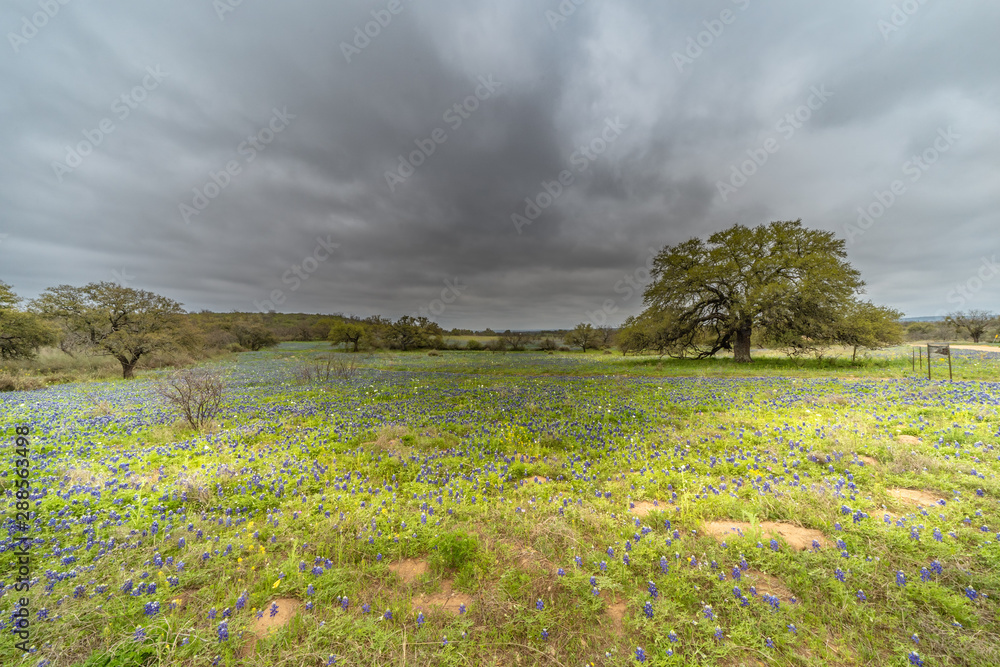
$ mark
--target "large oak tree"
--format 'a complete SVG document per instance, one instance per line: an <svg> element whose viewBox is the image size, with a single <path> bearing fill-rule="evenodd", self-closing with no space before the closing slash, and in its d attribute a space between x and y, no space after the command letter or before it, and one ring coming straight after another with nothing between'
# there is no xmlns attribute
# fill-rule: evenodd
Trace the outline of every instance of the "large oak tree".
<svg viewBox="0 0 1000 667"><path fill-rule="evenodd" d="M45 290L33 303L33 307L46 318L57 322L89 351L112 356L121 363L124 379L133 377L135 368L141 358L155 351L167 349L176 345L177 316L184 312L180 304L166 297L110 282L95 282L82 287L63 285Z"/></svg>
<svg viewBox="0 0 1000 667"><path fill-rule="evenodd" d="M859 273L846 262L845 242L836 238L832 232L807 229L798 221L778 221L752 228L738 225L711 235L706 241L696 238L665 248L655 257L651 283L643 293L647 309L643 316L668 320L672 346L707 358L724 349L732 349L737 362L751 362L751 337L758 331L764 338L784 341L788 344L831 336L840 317L863 287Z"/></svg>
<svg viewBox="0 0 1000 667"><path fill-rule="evenodd" d="M13 292L10 285L0 281L0 359L32 359L38 348L55 342L56 338L54 330L35 314L21 310L18 305L23 300Z"/></svg>

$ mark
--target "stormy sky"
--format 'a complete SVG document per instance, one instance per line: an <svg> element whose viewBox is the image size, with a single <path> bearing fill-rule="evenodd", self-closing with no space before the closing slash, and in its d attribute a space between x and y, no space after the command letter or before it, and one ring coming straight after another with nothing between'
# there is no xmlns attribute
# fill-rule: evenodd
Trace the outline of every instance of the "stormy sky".
<svg viewBox="0 0 1000 667"><path fill-rule="evenodd" d="M28 299L48 286L110 280L173 297L190 310L426 314L446 327L565 328L582 321L619 323L642 308L640 292L653 251L731 226L801 218L806 226L831 230L848 240L849 259L867 281L867 297L915 316L1000 305L1000 65L1000 4L934 1L648 0L146 0L10 0L0 5L0 115L0 278Z"/></svg>

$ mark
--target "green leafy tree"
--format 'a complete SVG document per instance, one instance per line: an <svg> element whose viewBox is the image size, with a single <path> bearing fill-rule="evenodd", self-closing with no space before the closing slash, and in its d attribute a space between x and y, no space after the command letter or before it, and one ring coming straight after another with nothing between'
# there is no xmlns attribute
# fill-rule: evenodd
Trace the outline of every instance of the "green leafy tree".
<svg viewBox="0 0 1000 667"><path fill-rule="evenodd" d="M367 332L367 327L362 321L346 320L341 320L332 325L329 331L328 338L334 345L343 344L353 346L353 352L357 352L360 344Z"/></svg>
<svg viewBox="0 0 1000 667"><path fill-rule="evenodd" d="M799 220L770 223L753 228L737 225L712 235L705 241L697 238L663 249L654 260L653 280L643 294L650 317L662 316L672 323L667 332L671 344L687 349L702 359L724 349L733 349L736 362L751 362L751 337L759 331L765 339L790 339L790 331L799 342L815 335L828 335L837 315L863 286L859 273L846 262L845 242L835 238L833 232L805 229Z"/></svg>
<svg viewBox="0 0 1000 667"><path fill-rule="evenodd" d="M58 322L92 352L113 356L121 364L124 379L132 378L139 360L153 352L173 348L177 343L177 319L183 312L180 304L166 297L110 282L95 282L82 287L62 286L47 289L33 303L33 307L47 319Z"/></svg>
<svg viewBox="0 0 1000 667"><path fill-rule="evenodd" d="M903 328L899 320L903 316L902 312L886 307L876 305L870 302L852 302L836 325L833 338L838 343L852 348L852 361L856 360L858 348L876 349L899 344L903 341Z"/></svg>
<svg viewBox="0 0 1000 667"><path fill-rule="evenodd" d="M240 346L248 350L257 351L276 345L279 341L277 336L271 328L264 323L263 318L258 316L239 320L231 325L230 331L236 338Z"/></svg>
<svg viewBox="0 0 1000 667"><path fill-rule="evenodd" d="M0 358L9 359L30 359L35 357L40 346L56 343L56 331L37 315L19 308L22 299L15 294L10 285L0 280Z"/></svg>
<svg viewBox="0 0 1000 667"><path fill-rule="evenodd" d="M970 337L974 343L979 343L982 336L991 328L997 325L997 315L989 311L981 310L971 310L963 312L955 312L951 313L946 316L946 322L960 332L964 330Z"/></svg>
<svg viewBox="0 0 1000 667"><path fill-rule="evenodd" d="M564 341L568 346L577 346L581 347L584 353L589 349L596 348L601 338L601 333L589 323L580 323L571 331L565 336Z"/></svg>

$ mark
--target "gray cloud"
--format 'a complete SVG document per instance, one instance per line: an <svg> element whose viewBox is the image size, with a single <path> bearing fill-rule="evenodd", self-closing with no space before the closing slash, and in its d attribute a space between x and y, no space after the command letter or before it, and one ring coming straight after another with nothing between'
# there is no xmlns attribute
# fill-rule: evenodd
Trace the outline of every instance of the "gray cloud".
<svg viewBox="0 0 1000 667"><path fill-rule="evenodd" d="M657 248L729 226L795 218L851 238L850 259L866 278L870 298L918 316L963 307L1000 309L1000 275L969 291L984 259L1000 253L996 164L1000 164L1000 48L993 37L1000 7L897 3L920 8L890 31L894 3L851 1L820 7L795 2L590 0L556 23L559 1L401 0L395 15L386 1L242 3L220 17L211 3L66 3L29 39L21 34L40 4L19 0L0 8L0 72L7 94L0 102L0 235L0 277L28 298L50 285L118 279L177 298L189 309L252 309L279 289L285 311L403 315L428 306L455 277L466 287L437 319L446 326L535 328L574 325L612 298L615 322L641 309L641 299L614 290ZM736 191L722 198L718 186L771 137L779 147ZM565 170L574 178L520 234L512 221ZM385 174L435 133L446 139L391 191ZM904 167L950 126L959 138L914 180ZM859 213L899 179L906 188L860 235L851 232ZM106 120L114 127L72 170L57 175L52 162L61 162ZM788 135L777 123L802 108L817 85L833 93ZM214 181L218 193L186 223L180 210ZM374 16L385 23L363 48L343 50ZM592 144L615 117L626 127L611 142ZM328 259L312 262L319 238L339 245ZM280 132L266 133L276 109L294 116ZM167 74L134 99L151 67ZM474 98L483 76L501 83L489 96ZM604 150L582 161L580 148L590 145ZM270 142L249 151L252 134Z"/></svg>

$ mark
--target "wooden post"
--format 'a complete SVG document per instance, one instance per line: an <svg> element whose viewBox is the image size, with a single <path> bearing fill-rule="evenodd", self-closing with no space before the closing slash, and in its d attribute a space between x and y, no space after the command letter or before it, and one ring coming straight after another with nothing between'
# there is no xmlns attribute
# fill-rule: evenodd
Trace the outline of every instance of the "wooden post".
<svg viewBox="0 0 1000 667"><path fill-rule="evenodd" d="M952 371L952 363L950 349L950 344L946 348L948 357L949 373L949 380L953 382Z"/></svg>
<svg viewBox="0 0 1000 667"><path fill-rule="evenodd" d="M931 345L927 343L927 352L928 352L927 356L928 376L928 380L931 380Z"/></svg>
<svg viewBox="0 0 1000 667"><path fill-rule="evenodd" d="M923 367L923 350L922 348L918 348L918 355L919 367L922 373Z"/></svg>
<svg viewBox="0 0 1000 667"><path fill-rule="evenodd" d="M911 371L915 372L916 368L916 349L914 348L915 349L911 349Z"/></svg>

